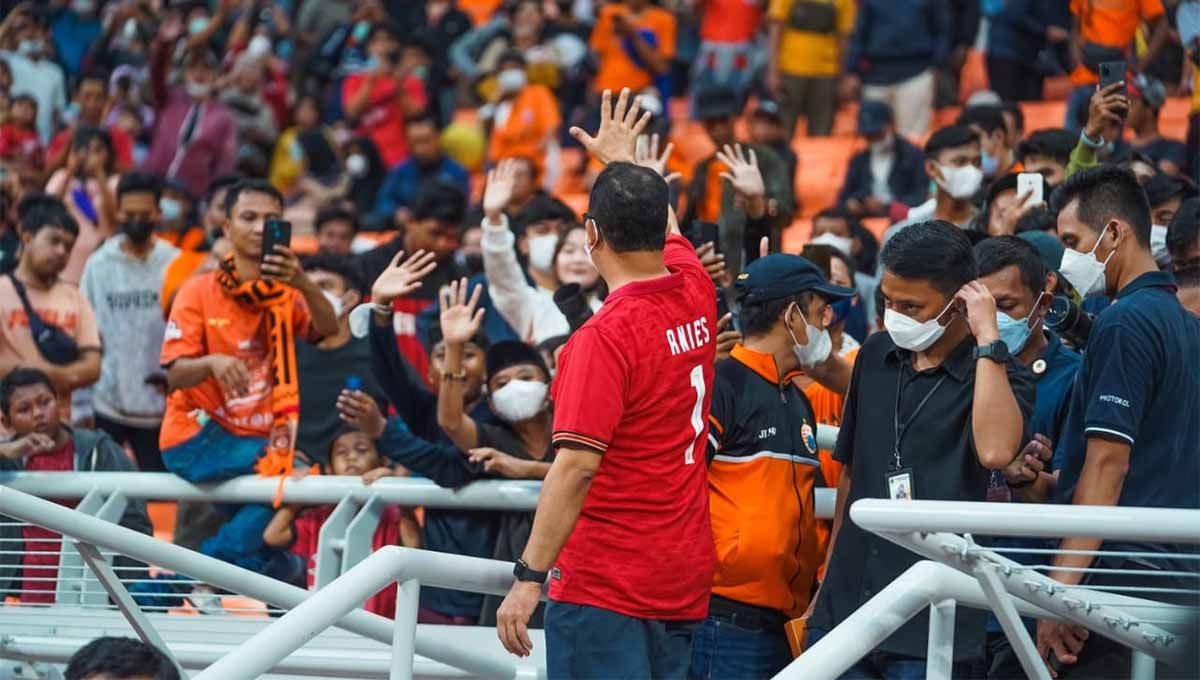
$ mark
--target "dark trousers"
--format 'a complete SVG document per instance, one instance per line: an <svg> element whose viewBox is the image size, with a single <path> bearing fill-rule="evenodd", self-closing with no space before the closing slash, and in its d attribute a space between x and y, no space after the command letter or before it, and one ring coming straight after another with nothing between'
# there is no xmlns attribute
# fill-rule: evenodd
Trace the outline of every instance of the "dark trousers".
<svg viewBox="0 0 1200 680"><path fill-rule="evenodd" d="M986 69L990 87L994 91L1005 101L1030 101L1042 99L1043 89L1043 77L1036 65L1002 57L986 55Z"/></svg>
<svg viewBox="0 0 1200 680"><path fill-rule="evenodd" d="M166 472L159 446L159 435L161 427L143 428L122 424L96 413L94 417L96 427L109 435L113 440L122 445L127 445L133 450L139 470L145 472Z"/></svg>
<svg viewBox="0 0 1200 680"><path fill-rule="evenodd" d="M664 621L635 618L597 607L550 601L546 606L545 626L547 677L551 680L602 678L608 680L653 678L657 680L681 680L686 679L690 661L692 636L700 622L694 621Z"/></svg>

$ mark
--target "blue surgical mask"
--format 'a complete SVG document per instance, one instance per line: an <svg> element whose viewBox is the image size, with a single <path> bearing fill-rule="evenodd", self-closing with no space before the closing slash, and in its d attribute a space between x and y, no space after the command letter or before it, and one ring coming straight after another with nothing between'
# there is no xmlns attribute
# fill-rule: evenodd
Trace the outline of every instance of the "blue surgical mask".
<svg viewBox="0 0 1200 680"><path fill-rule="evenodd" d="M997 157L985 151L982 152L981 167L984 175L990 177L994 176L998 170L999 162Z"/></svg>
<svg viewBox="0 0 1200 680"><path fill-rule="evenodd" d="M182 204L176 199L164 196L160 198L159 205L160 210L163 220L167 222L174 222L179 220L182 216Z"/></svg>
<svg viewBox="0 0 1200 680"><path fill-rule="evenodd" d="M997 310L997 321L998 329L1001 339L1007 347L1010 354L1014 355L1022 351L1033 331L1034 327L1042 320L1033 316L1042 310L1041 304L1043 297L1048 294L1043 291L1035 302L1033 309L1028 317L1020 319L1015 319L1003 312Z"/></svg>

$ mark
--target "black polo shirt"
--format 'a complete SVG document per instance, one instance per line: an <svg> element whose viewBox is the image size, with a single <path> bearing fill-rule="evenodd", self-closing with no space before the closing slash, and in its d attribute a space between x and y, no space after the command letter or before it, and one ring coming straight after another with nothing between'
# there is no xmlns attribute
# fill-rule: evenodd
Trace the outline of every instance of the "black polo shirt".
<svg viewBox="0 0 1200 680"><path fill-rule="evenodd" d="M846 399L843 420L833 457L850 466L851 478L848 502L810 628L832 629L921 558L911 552L856 526L848 517L852 503L863 498L888 498L887 477L894 465L897 388L900 384L899 422L906 425L900 448L902 466L913 471L913 498L921 500L985 501L990 472L980 464L973 440L971 418L975 377L974 338L968 336L939 367L919 372L912 367L913 354L896 346L886 332L870 336L858 354ZM983 656L984 612L960 607L956 615L955 660L971 659ZM879 647L881 651L923 659L927 653L928 611L903 626ZM1033 375L1013 358L1007 365L1008 378L1028 430L1035 390ZM941 382L922 408L916 407Z"/></svg>
<svg viewBox="0 0 1200 680"><path fill-rule="evenodd" d="M1118 292L1113 303L1096 318L1076 380L1059 451L1062 461L1056 500L1070 504L1086 458L1088 439L1096 436L1131 445L1129 467L1117 505L1200 509L1200 322L1177 301L1173 275L1156 271L1142 274ZM1153 544L1106 544L1105 549L1159 552L1176 550ZM1180 561L1174 568L1196 570L1196 561Z"/></svg>

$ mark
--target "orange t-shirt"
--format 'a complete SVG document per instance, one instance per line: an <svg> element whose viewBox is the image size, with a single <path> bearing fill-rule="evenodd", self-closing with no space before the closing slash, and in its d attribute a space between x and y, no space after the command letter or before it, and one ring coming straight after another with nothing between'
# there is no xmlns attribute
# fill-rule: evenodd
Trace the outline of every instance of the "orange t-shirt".
<svg viewBox="0 0 1200 680"><path fill-rule="evenodd" d="M215 270L187 281L178 292L165 330L161 361L164 368L179 359L221 354L235 357L243 361L250 375L248 394L236 398L225 394L217 381L210 377L193 387L173 391L168 397L160 437L160 446L164 448L179 445L197 434L203 426L200 411L234 435L266 437L273 423L271 365L265 312L236 302L220 287ZM289 289L293 307L293 333L295 337L310 337L310 311L299 291Z"/></svg>
<svg viewBox="0 0 1200 680"><path fill-rule="evenodd" d="M469 16L475 26L479 26L490 21L503 2L503 0L458 0L457 7L462 11Z"/></svg>
<svg viewBox="0 0 1200 680"><path fill-rule="evenodd" d="M628 41L616 33L614 26L614 17L619 14L624 15L643 36L649 34L654 37L649 40L659 53L669 59L676 55L676 22L674 16L667 11L656 7L648 7L635 16L622 3L611 3L601 8L589 43L597 55L598 71L594 81L594 89L598 92L608 89L615 93L626 86L633 92L637 92L653 84L653 74L633 59L632 45L626 50Z"/></svg>
<svg viewBox="0 0 1200 680"><path fill-rule="evenodd" d="M25 285L26 293L32 307L44 322L57 326L75 340L80 349L100 349L101 343L93 309L78 286L60 280L48 290L41 290ZM30 331L29 318L9 276L0 276L0 359L20 365L33 365L47 363L39 351Z"/></svg>
<svg viewBox="0 0 1200 680"><path fill-rule="evenodd" d="M1070 11L1078 19L1081 38L1084 42L1124 49L1133 41L1139 21L1156 19L1164 13L1164 8L1161 0L1071 0ZM1080 63L1072 72L1070 78L1074 85L1086 85L1098 82L1098 76Z"/></svg>
<svg viewBox="0 0 1200 680"><path fill-rule="evenodd" d="M557 101L549 89L541 85L532 84L524 88L511 103L511 109L504 123L495 127L490 136L489 160L495 162L501 159L521 156L533 160L539 178L544 176L547 144L556 139L557 132L562 123Z"/></svg>
<svg viewBox="0 0 1200 680"><path fill-rule="evenodd" d="M158 238L178 248L182 251L194 251L205 243L206 239L206 234L203 228L198 226L187 228L183 233L173 232L159 232L157 235Z"/></svg>

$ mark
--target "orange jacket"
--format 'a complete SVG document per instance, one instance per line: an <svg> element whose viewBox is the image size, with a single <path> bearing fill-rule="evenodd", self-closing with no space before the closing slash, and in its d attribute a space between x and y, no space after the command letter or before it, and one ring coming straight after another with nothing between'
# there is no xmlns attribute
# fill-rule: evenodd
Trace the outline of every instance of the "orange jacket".
<svg viewBox="0 0 1200 680"><path fill-rule="evenodd" d="M505 158L526 157L533 161L536 167L538 181L544 176L546 161L546 151L549 144L556 141L561 119L557 102L550 90L541 85L527 85L513 100L511 110L503 125L496 125L491 132L489 159L493 163Z"/></svg>
<svg viewBox="0 0 1200 680"><path fill-rule="evenodd" d="M815 574L823 559L814 518L813 489L821 473L815 438L816 421L807 397L791 381L795 373L779 377L772 355L755 352L740 344L734 347L730 358L717 364L710 418L709 467L710 509L718 562L713 585L713 594L743 603L777 610L793 618L806 610L815 584Z"/></svg>

